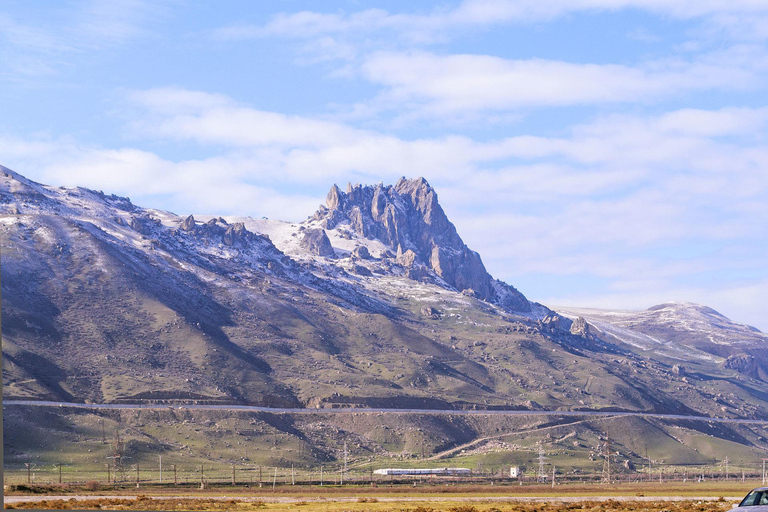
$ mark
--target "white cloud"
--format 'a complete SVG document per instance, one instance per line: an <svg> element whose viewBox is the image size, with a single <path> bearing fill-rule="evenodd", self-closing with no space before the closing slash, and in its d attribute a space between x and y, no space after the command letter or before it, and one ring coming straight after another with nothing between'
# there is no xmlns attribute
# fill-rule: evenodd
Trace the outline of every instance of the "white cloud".
<svg viewBox="0 0 768 512"><path fill-rule="evenodd" d="M162 207L180 214L197 213L238 214L294 219L300 219L314 210L319 202L317 197L280 189L280 184L273 174L260 181L258 160L230 155L200 160L187 160L176 162L164 159L153 153L132 148L108 149L84 146L71 141L46 139L29 141L13 137L0 137L0 154L4 155L4 165L36 181L57 186L80 186L128 196L139 206L158 207L158 198L162 198Z"/></svg>
<svg viewBox="0 0 768 512"><path fill-rule="evenodd" d="M444 115L462 111L511 109L535 106L554 106L645 101L673 97L687 91L713 89L744 89L754 85L765 64L765 57L746 63L729 57L729 53L700 59L692 62L672 61L649 62L636 67L608 64L580 64L540 59L512 60L484 55L440 55L424 52L396 53L389 52L370 55L362 65L362 73L369 80L388 88L377 101L398 106L415 104L431 114Z"/></svg>
<svg viewBox="0 0 768 512"><path fill-rule="evenodd" d="M145 135L194 141L208 146L217 155L207 159L172 161L146 150L89 148L67 140L0 139L0 151L9 167L51 184L82 185L131 196L141 204L152 206L157 196L177 212L236 213L298 220L313 212L332 182L392 182L400 176L426 176L440 195L441 202L468 245L481 253L490 271L515 283L517 275L583 276L608 282L603 295L618 300L629 295L708 302L698 297L676 295L690 276L737 275L746 271L764 276L764 262L754 255L768 250L762 233L768 232L768 147L763 136L768 118L767 108L684 109L648 117L609 116L575 127L562 137L521 136L483 142L460 136L410 140L310 118L259 111L222 96L176 89L159 89L132 94L131 99L141 105ZM716 283L702 287L732 304L736 298Z"/></svg>
<svg viewBox="0 0 768 512"><path fill-rule="evenodd" d="M359 142L377 136L373 133L360 130L341 124L299 116L292 116L240 106L225 96L173 88L163 88L132 93L131 100L148 109L149 116L136 123L137 130L167 138L190 139L204 143L246 147L276 145L281 146L300 146L321 147Z"/></svg>
<svg viewBox="0 0 768 512"><path fill-rule="evenodd" d="M542 0L466 0L454 8L449 3L428 12L402 13L390 13L381 9L370 9L349 13L322 13L310 11L276 14L267 25L237 24L216 29L210 33L215 38L223 40L253 39L274 36L301 39L310 39L330 35L376 37L376 33L397 34L411 43L431 43L445 40L446 34L461 29L512 23L525 23L546 21L567 15L582 12L590 13L633 9L681 19L701 19L739 39L748 38L763 39L768 37L768 5L762 0Z"/></svg>

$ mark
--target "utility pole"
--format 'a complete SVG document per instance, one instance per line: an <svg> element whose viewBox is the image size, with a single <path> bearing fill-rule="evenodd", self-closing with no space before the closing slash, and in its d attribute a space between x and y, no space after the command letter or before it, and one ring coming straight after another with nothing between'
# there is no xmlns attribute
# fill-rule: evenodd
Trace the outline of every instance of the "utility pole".
<svg viewBox="0 0 768 512"><path fill-rule="evenodd" d="M107 469L107 484L110 484L111 482L111 470L110 472L111 467L109 463L106 463L105 465Z"/></svg>
<svg viewBox="0 0 768 512"><path fill-rule="evenodd" d="M136 465L136 488L139 488L140 484L140 467L138 463Z"/></svg>
<svg viewBox="0 0 768 512"><path fill-rule="evenodd" d="M202 463L200 467L201 479L200 484L200 488L203 489L205 488L204 473L204 466Z"/></svg>
<svg viewBox="0 0 768 512"><path fill-rule="evenodd" d="M766 460L764 457L762 460L762 485L765 486L766 484Z"/></svg>
<svg viewBox="0 0 768 512"><path fill-rule="evenodd" d="M277 467L274 467L273 485L272 487L274 491L274 489L275 489L277 473Z"/></svg>
<svg viewBox="0 0 768 512"><path fill-rule="evenodd" d="M545 453L542 445L540 441L538 444L538 451L539 467L538 478L539 482L545 482L547 477L545 469Z"/></svg>
<svg viewBox="0 0 768 512"><path fill-rule="evenodd" d="M652 462L649 456L648 457L647 443L645 447L645 452L646 458L648 462L648 482L651 482L652 478Z"/></svg>
<svg viewBox="0 0 768 512"><path fill-rule="evenodd" d="M27 482L28 484L31 483L31 464L29 463L25 463L25 464L27 471Z"/></svg>
<svg viewBox="0 0 768 512"><path fill-rule="evenodd" d="M552 473L552 487L554 490L555 484L555 476L556 468L553 464Z"/></svg>
<svg viewBox="0 0 768 512"><path fill-rule="evenodd" d="M57 467L59 476L58 481L59 484L62 484L62 464L60 463L58 464L53 464L53 465L56 470Z"/></svg>
<svg viewBox="0 0 768 512"><path fill-rule="evenodd" d="M235 467L234 463L231 467L232 471L232 479L231 479L233 487L234 486L236 486L236 480Z"/></svg>
<svg viewBox="0 0 768 512"><path fill-rule="evenodd" d="M341 485L343 485L344 478L345 474L346 476L348 455L347 443L345 440L344 445L344 465L342 474L341 479Z"/></svg>
<svg viewBox="0 0 768 512"><path fill-rule="evenodd" d="M295 485L295 470L294 465L292 462L291 469L291 477L292 485Z"/></svg>
<svg viewBox="0 0 768 512"><path fill-rule="evenodd" d="M321 487L324 485L323 478L323 473L324 467L325 466L321 465L320 476L320 485Z"/></svg>
<svg viewBox="0 0 768 512"><path fill-rule="evenodd" d="M727 456L726 455L724 462L725 463L726 481L730 480L729 479L729 460Z"/></svg>
<svg viewBox="0 0 768 512"><path fill-rule="evenodd" d="M176 464L172 464L172 467L174 475L174 486L177 486L177 473Z"/></svg>

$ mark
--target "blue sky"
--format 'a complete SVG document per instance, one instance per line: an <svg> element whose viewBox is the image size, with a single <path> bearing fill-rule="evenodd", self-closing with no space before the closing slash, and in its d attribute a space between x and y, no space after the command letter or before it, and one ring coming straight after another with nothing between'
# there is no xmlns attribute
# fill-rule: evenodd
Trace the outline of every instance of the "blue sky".
<svg viewBox="0 0 768 512"><path fill-rule="evenodd" d="M768 332L768 104L768 3L762 0L460 0L439 2L299 1L186 2L182 0L42 1L4 0L0 10L0 163L33 179L53 185L84 186L130 196L136 204L186 213L236 214L300 220L313 213L332 184L393 182L401 176L425 176L437 190L444 208L469 246L481 254L490 273L520 288L529 298L549 304L638 309L671 300L700 302Z"/></svg>

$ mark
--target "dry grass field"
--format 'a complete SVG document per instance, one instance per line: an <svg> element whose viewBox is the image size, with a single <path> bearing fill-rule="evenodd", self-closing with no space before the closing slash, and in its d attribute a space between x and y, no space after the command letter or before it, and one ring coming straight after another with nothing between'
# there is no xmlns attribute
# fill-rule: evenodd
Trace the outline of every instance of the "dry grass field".
<svg viewBox="0 0 768 512"><path fill-rule="evenodd" d="M609 512L618 511L653 512L717 512L731 509L732 503L724 500L707 501L699 500L670 501L666 500L643 501L619 499L571 501L566 502L518 501L513 502L492 498L470 501L459 499L420 500L365 498L346 500L336 499L295 501L280 503L239 499L185 498L154 498L140 496L133 499L123 498L100 498L85 500L66 499L44 500L6 505L6 509L23 508L31 509L126 510L177 510L204 511L299 510L305 512L380 511L425 512L544 512L577 511Z"/></svg>
<svg viewBox="0 0 768 512"><path fill-rule="evenodd" d="M135 488L90 490L84 487L57 488L50 486L38 490L46 494L23 501L12 501L33 494L33 489L20 489L15 486L6 490L7 509L180 510L239 511L262 510L297 510L305 512L380 511L441 512L544 512L567 511L712 512L729 510L736 500L754 486L749 482L707 482L699 484L686 483L621 485L562 485L553 489L549 486L498 486L482 485L415 487L403 486L381 487L315 487L244 489L235 490L226 487L192 490L146 488L137 496Z"/></svg>

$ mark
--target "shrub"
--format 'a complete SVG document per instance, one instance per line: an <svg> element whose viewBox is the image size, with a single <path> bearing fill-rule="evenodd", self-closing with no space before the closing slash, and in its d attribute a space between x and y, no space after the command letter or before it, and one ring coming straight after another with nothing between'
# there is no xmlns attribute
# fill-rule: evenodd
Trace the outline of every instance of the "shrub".
<svg viewBox="0 0 768 512"><path fill-rule="evenodd" d="M96 481L88 481L84 484L84 488L89 491L98 491L101 487L100 483Z"/></svg>

